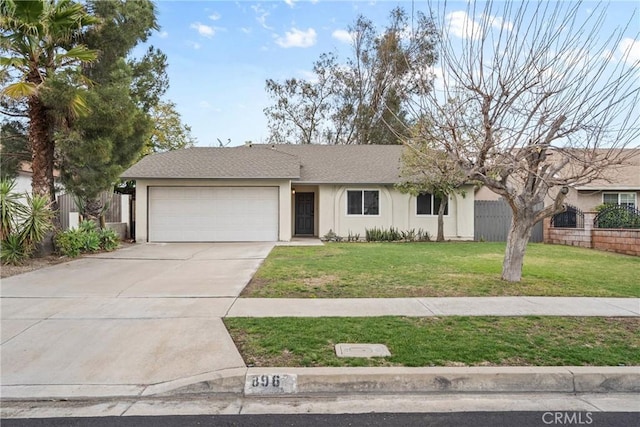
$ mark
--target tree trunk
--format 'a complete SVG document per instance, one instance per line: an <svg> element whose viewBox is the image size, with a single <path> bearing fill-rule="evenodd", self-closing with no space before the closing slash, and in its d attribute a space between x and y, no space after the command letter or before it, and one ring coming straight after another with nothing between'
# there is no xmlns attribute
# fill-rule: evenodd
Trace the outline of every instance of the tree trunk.
<svg viewBox="0 0 640 427"><path fill-rule="evenodd" d="M86 219L92 221L97 225L101 224L101 218L103 209L103 205L99 196L95 198L89 198L84 201L84 210L83 214Z"/></svg>
<svg viewBox="0 0 640 427"><path fill-rule="evenodd" d="M448 201L448 196L444 196L442 197L438 212L437 229L437 235L436 242L444 242L444 215Z"/></svg>
<svg viewBox="0 0 640 427"><path fill-rule="evenodd" d="M533 219L518 217L514 215L508 235L505 254L502 271L502 279L509 282L517 282L521 281L523 263L527 245L531 235L533 227Z"/></svg>
<svg viewBox="0 0 640 427"><path fill-rule="evenodd" d="M48 196L51 202L55 204L55 192L53 172L54 164L54 143L47 111L47 109L37 97L31 97L29 100L29 123L28 138L32 154L32 193Z"/></svg>

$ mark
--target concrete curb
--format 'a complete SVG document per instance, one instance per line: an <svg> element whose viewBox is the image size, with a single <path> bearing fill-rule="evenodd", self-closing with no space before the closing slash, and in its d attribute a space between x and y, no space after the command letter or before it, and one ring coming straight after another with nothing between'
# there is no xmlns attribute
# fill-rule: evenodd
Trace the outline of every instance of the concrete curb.
<svg viewBox="0 0 640 427"><path fill-rule="evenodd" d="M191 395L223 394L241 396L270 397L288 396L364 394L460 394L540 393L640 393L640 366L626 367L444 367L410 368L395 367L355 368L234 368L152 385L112 385L2 386L2 400L68 399L177 397Z"/></svg>
<svg viewBox="0 0 640 427"><path fill-rule="evenodd" d="M263 396L322 394L379 393L575 393L640 393L640 367L461 367L397 368L274 368L248 368L243 376L242 369L231 370L223 374L218 373L214 376L203 376L198 382L171 389L164 385L161 396L197 393L224 393ZM149 389L144 395L149 396L153 394Z"/></svg>

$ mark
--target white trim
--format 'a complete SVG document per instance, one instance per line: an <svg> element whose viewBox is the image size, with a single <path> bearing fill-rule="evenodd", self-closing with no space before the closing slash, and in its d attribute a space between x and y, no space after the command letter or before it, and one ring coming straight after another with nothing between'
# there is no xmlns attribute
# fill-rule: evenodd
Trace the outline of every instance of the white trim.
<svg viewBox="0 0 640 427"><path fill-rule="evenodd" d="M381 217L381 193L380 189L370 189L361 188L363 189L353 188L347 188L345 191L345 200L346 216L351 217ZM369 191L373 192L374 191L378 193L378 214L364 214L364 191ZM361 200L362 214L349 214L349 191L359 191L362 193Z"/></svg>
<svg viewBox="0 0 640 427"><path fill-rule="evenodd" d="M637 196L636 192L614 191L603 191L602 193L602 197L601 199L603 204L607 202L604 201L605 195L617 195L617 204L619 205L623 205L620 201L620 195L634 196L633 197L633 208L637 208L638 204L637 203Z"/></svg>
<svg viewBox="0 0 640 427"><path fill-rule="evenodd" d="M575 187L575 190L580 191L593 191L614 192L618 191L627 192L636 192L640 191L640 189L636 186L624 186L596 187L583 186L579 187Z"/></svg>

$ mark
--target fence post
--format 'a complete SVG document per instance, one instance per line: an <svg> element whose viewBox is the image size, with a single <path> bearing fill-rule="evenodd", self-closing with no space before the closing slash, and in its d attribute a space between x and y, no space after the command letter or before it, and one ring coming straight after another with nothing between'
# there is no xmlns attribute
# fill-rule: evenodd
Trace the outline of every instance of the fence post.
<svg viewBox="0 0 640 427"><path fill-rule="evenodd" d="M594 248L594 231L593 233L595 216L597 215L597 212L584 212L584 226L585 232L589 233L590 239L589 246L590 248Z"/></svg>
<svg viewBox="0 0 640 427"><path fill-rule="evenodd" d="M129 200L131 196L126 194L120 194L120 211L121 215L120 222L125 223L126 225L125 237L128 238L130 237L129 210L130 205Z"/></svg>

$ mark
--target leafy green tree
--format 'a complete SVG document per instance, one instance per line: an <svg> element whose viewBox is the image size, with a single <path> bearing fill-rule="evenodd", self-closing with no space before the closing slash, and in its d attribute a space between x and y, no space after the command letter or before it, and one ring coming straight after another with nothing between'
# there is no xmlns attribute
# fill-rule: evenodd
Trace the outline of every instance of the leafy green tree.
<svg viewBox="0 0 640 427"><path fill-rule="evenodd" d="M66 189L81 200L82 213L86 218L99 219L104 207L100 202L100 194L105 191L111 189L124 169L130 165L138 156L149 136L151 125L149 117L137 107L130 95L131 76L126 80L126 71L130 72L124 61L120 61L121 68L119 82L97 87L90 91L87 97L87 103L92 109L92 114L76 119L72 128L58 135L61 157L61 178Z"/></svg>
<svg viewBox="0 0 640 427"><path fill-rule="evenodd" d="M397 144L400 136L406 136L410 125L406 104L412 96L425 90L424 86L418 85L411 78L417 68L425 69L436 62L436 29L431 20L422 13L417 13L412 23L403 8L396 8L391 12L388 25L382 32L366 17L360 16L348 30L352 38L352 55L342 62L333 54L323 54L313 67L314 78L308 80L288 79L282 83L269 79L265 88L275 103L264 111L269 121L270 137L273 141L303 143L321 142L335 144Z"/></svg>
<svg viewBox="0 0 640 427"><path fill-rule="evenodd" d="M0 178L13 178L17 176L19 168L21 162L27 162L31 160L31 154L28 143L26 126L23 122L16 120L3 122L0 128L0 140L2 145L0 153Z"/></svg>
<svg viewBox="0 0 640 427"><path fill-rule="evenodd" d="M96 52L78 42L84 29L100 21L88 13L82 4L71 0L48 0L26 1L0 0L0 46L4 52L0 60L0 65L8 68L13 81L2 90L2 95L12 98L26 100L29 123L28 130L28 139L32 154L32 163L33 175L32 187L35 194L47 195L55 205L55 193L53 172L55 147L54 134L57 119L53 109L60 104L51 104L44 101L44 97L51 83L57 80L57 85L68 84L77 89L87 86L77 73L65 73L77 65L94 61L97 56ZM66 99L69 103L64 106L72 117L87 111L79 89Z"/></svg>
<svg viewBox="0 0 640 427"><path fill-rule="evenodd" d="M195 144L196 140L191 134L191 128L182 123L180 114L176 111L176 106L173 102L161 101L151 108L150 115L153 126L150 139L148 141L142 154L145 155L154 152L160 152L193 147Z"/></svg>
<svg viewBox="0 0 640 427"><path fill-rule="evenodd" d="M438 225L436 242L444 242L444 216L450 196L457 194L466 195L462 187L467 181L465 175L455 162L451 160L446 152L438 148L438 144L434 141L420 137L424 134L419 128L423 126L431 126L419 120L412 130L412 136L403 141L405 148L402 155L401 175L403 182L397 185L398 189L416 196L421 193L430 193L440 202L438 206Z"/></svg>
<svg viewBox="0 0 640 427"><path fill-rule="evenodd" d="M271 79L266 80L266 92L275 100L275 104L263 110L269 119L270 139L271 143L287 143L294 142L302 144L325 142L334 143L333 133L327 133L327 121L330 110L330 97L335 96L336 90L334 86L336 81L331 71L337 67L335 55L324 54L314 63L313 70L315 77L315 81L309 81L292 78L281 83Z"/></svg>
<svg viewBox="0 0 640 427"><path fill-rule="evenodd" d="M166 71L166 58L160 51L150 48L141 60L126 59L132 49L138 44L145 41L153 30L157 29L154 6L151 1L128 0L124 1L89 1L88 8L104 23L85 32L83 38L89 47L99 52L99 60L90 66L82 68L84 76L92 81L93 85L87 97L87 104L92 114L69 121L69 126L61 131L57 136L60 146L62 181L66 188L77 197L83 216L93 219L99 218L104 209L100 200L100 194L113 188L121 172L137 159L150 138L153 128L147 109L158 103L167 86Z"/></svg>

